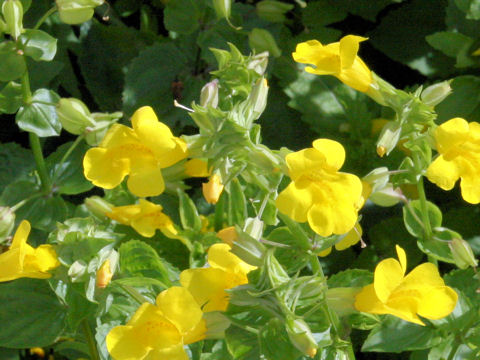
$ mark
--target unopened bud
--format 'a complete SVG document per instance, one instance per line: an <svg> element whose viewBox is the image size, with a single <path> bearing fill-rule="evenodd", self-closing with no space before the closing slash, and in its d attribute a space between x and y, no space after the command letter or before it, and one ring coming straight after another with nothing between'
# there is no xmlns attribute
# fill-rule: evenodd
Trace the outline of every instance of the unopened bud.
<svg viewBox="0 0 480 360"><path fill-rule="evenodd" d="M257 52L261 52L268 51L272 56L277 57L281 56L281 51L271 33L267 30L258 28L253 28L249 34L249 45L251 49Z"/></svg>
<svg viewBox="0 0 480 360"><path fill-rule="evenodd" d="M77 99L73 98L62 98L57 105L56 110L59 119L64 129L72 134L77 135L83 134L86 128L95 126L95 122L91 116L90 112L86 105L81 101Z"/></svg>
<svg viewBox="0 0 480 360"><path fill-rule="evenodd" d="M64 23L73 25L76 24L80 24L89 20L93 17L94 12L94 8L103 4L105 0L56 0L57 7L60 19Z"/></svg>
<svg viewBox="0 0 480 360"><path fill-rule="evenodd" d="M261 75L265 75L264 74L268 65L268 59L269 55L268 51L264 51L264 52L258 54L252 57L247 66L248 69L250 69L254 70L257 74Z"/></svg>
<svg viewBox="0 0 480 360"><path fill-rule="evenodd" d="M17 0L4 0L2 7L2 11L3 17L5 21L6 27L5 32L11 35L15 40L19 37L23 30L23 7L21 1Z"/></svg>
<svg viewBox="0 0 480 360"><path fill-rule="evenodd" d="M382 158L385 154L387 155L394 149L398 142L400 138L402 128L398 122L392 121L386 124L382 130L377 143L377 154Z"/></svg>
<svg viewBox="0 0 480 360"><path fill-rule="evenodd" d="M261 237L263 233L263 227L264 223L257 217L253 217L255 218L247 218L245 222L244 228L244 232L251 236L253 238L257 240L259 240Z"/></svg>
<svg viewBox="0 0 480 360"><path fill-rule="evenodd" d="M102 198L98 196L93 196L84 200L85 205L90 212L97 217L101 219L105 219L107 218L106 213L110 213L112 210L112 205Z"/></svg>
<svg viewBox="0 0 480 360"><path fill-rule="evenodd" d="M234 226L231 226L218 231L216 236L221 239L224 243L226 243L232 247L233 247L234 242L236 241L238 237Z"/></svg>
<svg viewBox="0 0 480 360"><path fill-rule="evenodd" d="M229 19L229 18L231 14L231 8L232 0L213 0L213 6L217 16L217 18L222 19L222 18Z"/></svg>
<svg viewBox="0 0 480 360"><path fill-rule="evenodd" d="M456 265L461 269L465 269L469 267L477 267L478 263L468 242L462 239L458 238L454 238L453 240L448 243L454 259Z"/></svg>
<svg viewBox="0 0 480 360"><path fill-rule="evenodd" d="M223 190L224 186L221 181L221 177L217 174L212 175L208 183L203 183L202 186L202 190L205 200L210 204L216 204Z"/></svg>
<svg viewBox="0 0 480 360"><path fill-rule="evenodd" d="M245 116L249 121L253 121L259 118L265 109L267 103L268 89L269 89L267 80L264 78L262 78L257 80L257 81L253 87L251 92L246 100L247 104L247 109L251 116ZM250 129L251 123L246 126Z"/></svg>
<svg viewBox="0 0 480 360"><path fill-rule="evenodd" d="M6 207L2 206L0 208L0 242L1 242L7 238L11 233L14 227L15 223L15 214L10 207Z"/></svg>
<svg viewBox="0 0 480 360"><path fill-rule="evenodd" d="M447 80L449 81L444 81L430 86L423 90L420 97L422 101L426 104L434 107L441 102L447 97L451 94L452 90L450 86L451 80Z"/></svg>
<svg viewBox="0 0 480 360"><path fill-rule="evenodd" d="M278 1L270 0L262 0L256 4L256 10L259 17L267 21L274 22L282 23L286 20L285 13L293 9L294 5Z"/></svg>
<svg viewBox="0 0 480 360"><path fill-rule="evenodd" d="M98 270L96 276L96 286L99 288L105 288L110 282L113 276L113 274L110 265L110 261L111 260L107 259Z"/></svg>
<svg viewBox="0 0 480 360"><path fill-rule="evenodd" d="M305 321L301 319L294 319L290 318L286 320L286 330L289 338L293 345L304 354L312 358L316 355L318 346L315 340L309 327Z"/></svg>
<svg viewBox="0 0 480 360"><path fill-rule="evenodd" d="M218 104L218 79L214 79L214 80L210 82L203 86L201 90L200 99L200 105L203 107L207 107L209 106L213 108L217 108Z"/></svg>

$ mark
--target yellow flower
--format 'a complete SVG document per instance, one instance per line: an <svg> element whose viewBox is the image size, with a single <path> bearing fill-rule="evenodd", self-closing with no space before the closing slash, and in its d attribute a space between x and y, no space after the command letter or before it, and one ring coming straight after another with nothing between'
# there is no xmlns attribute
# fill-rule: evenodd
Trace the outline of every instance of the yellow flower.
<svg viewBox="0 0 480 360"><path fill-rule="evenodd" d="M358 218L357 212L362 203L362 183L356 175L338 172L345 160L345 151L342 145L335 141L327 139L318 139L313 142L313 147L286 155L286 162L292 182L279 195L276 201L276 205L280 212L284 213L297 222L308 222L311 228L321 236L328 236L332 234L345 234L353 228Z"/></svg>
<svg viewBox="0 0 480 360"><path fill-rule="evenodd" d="M345 84L361 92L367 92L372 82L372 76L371 72L367 66L357 55L359 47L359 43L368 39L359 36L351 35L347 35L338 42L325 45L316 40L312 40L298 44L295 52L291 54L296 62L315 65L315 68L308 66L304 69L310 73L320 75L332 75L336 77Z"/></svg>
<svg viewBox="0 0 480 360"><path fill-rule="evenodd" d="M391 258L383 260L377 265L374 275L374 283L364 287L356 297L355 306L358 311L376 314L391 314L404 320L421 325L425 325L417 314L425 318L434 320L442 318L451 313L455 307L458 297L456 292L445 284L439 274L436 266L431 263L425 263L418 266L405 276L407 263L405 251L397 245L396 249L399 260Z"/></svg>
<svg viewBox="0 0 480 360"><path fill-rule="evenodd" d="M116 207L112 208L111 212L106 213L106 216L122 224L130 226L134 229L141 235L145 237L153 237L157 228L166 236L173 239L177 233L171 218L162 212L162 206L155 204L143 199L140 199L138 204Z"/></svg>
<svg viewBox="0 0 480 360"><path fill-rule="evenodd" d="M185 288L189 290L197 302L202 308L204 312L217 311L226 311L229 300L229 296L225 290L233 288L240 285L248 283L247 273L257 268L244 262L230 251L230 246L227 244L219 243L211 246L208 252L208 262L211 267L184 270L180 275L180 282Z"/></svg>
<svg viewBox="0 0 480 360"><path fill-rule="evenodd" d="M224 243L228 244L230 247L234 247L233 246L234 241L236 241L238 237L234 226L230 226L230 227L225 228L217 232L217 237L221 239Z"/></svg>
<svg viewBox="0 0 480 360"><path fill-rule="evenodd" d="M427 170L426 174L429 180L444 190L451 190L456 182L460 177L461 181L460 186L463 199L472 204L476 204L480 203L480 124L476 122L469 123L465 120L461 118L454 118L439 126L435 131L435 138L437 150L440 154L430 165Z"/></svg>
<svg viewBox="0 0 480 360"><path fill-rule="evenodd" d="M85 177L95 185L107 189L111 189L119 185L128 174L127 186L131 193L140 197L161 195L165 187L161 169L168 167L183 159L187 156L187 147L185 142L172 134L169 128L158 120L152 108L146 106L137 110L131 118L133 129L123 125L115 124L110 128L100 145L87 151L83 163Z"/></svg>
<svg viewBox="0 0 480 360"><path fill-rule="evenodd" d="M107 349L114 360L166 359L173 360L189 360L182 346L204 339L206 330L205 322L202 318L203 314L200 308L188 291L181 287L172 287L158 294L155 305L150 303L143 303L126 325L114 327L108 334L106 338Z"/></svg>
<svg viewBox="0 0 480 360"><path fill-rule="evenodd" d="M203 183L202 186L202 190L205 200L210 204L216 204L223 190L224 186L221 181L221 177L217 174L212 175L207 183Z"/></svg>
<svg viewBox="0 0 480 360"><path fill-rule="evenodd" d="M190 159L184 164L185 170L185 174L191 177L207 177L211 174L208 168L208 162L204 160L200 159Z"/></svg>
<svg viewBox="0 0 480 360"><path fill-rule="evenodd" d="M96 286L99 288L105 288L110 282L113 276L110 261L108 258L101 266L97 271L96 276Z"/></svg>
<svg viewBox="0 0 480 360"><path fill-rule="evenodd" d="M24 219L20 224L15 234L10 249L0 255L0 282L8 281L24 277L42 279L50 278L51 274L48 271L60 266L56 253L52 246L44 244L34 248L27 244L27 239L31 229L30 223Z"/></svg>
<svg viewBox="0 0 480 360"><path fill-rule="evenodd" d="M357 223L346 235L341 241L336 244L335 245L335 249L339 251L345 250L346 249L354 245L359 242L363 233L363 231L359 223ZM324 257L330 254L332 250L332 247L330 247L318 253L318 256Z"/></svg>

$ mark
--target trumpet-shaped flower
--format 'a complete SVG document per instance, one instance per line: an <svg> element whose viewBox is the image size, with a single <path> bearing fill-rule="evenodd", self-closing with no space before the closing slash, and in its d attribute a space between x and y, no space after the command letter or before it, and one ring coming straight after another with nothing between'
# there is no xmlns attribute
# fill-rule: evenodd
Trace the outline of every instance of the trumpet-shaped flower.
<svg viewBox="0 0 480 360"><path fill-rule="evenodd" d="M126 325L116 326L109 332L106 338L107 349L114 360L166 359L173 360L189 360L182 346L204 339L206 331L205 321L201 309L187 290L181 287L172 287L158 294L155 305L150 303L143 303Z"/></svg>
<svg viewBox="0 0 480 360"><path fill-rule="evenodd" d="M183 159L187 156L187 147L185 142L172 134L169 128L158 120L152 108L147 106L137 110L132 117L132 128L115 123L109 130L99 146L88 150L84 158L83 164L85 177L95 185L107 189L111 189L119 185L128 174L127 186L131 193L140 197L153 196L161 194L166 186L160 169L168 167Z"/></svg>
<svg viewBox="0 0 480 360"><path fill-rule="evenodd" d="M405 251L401 247L395 246L399 260L391 258L383 260L377 265L374 275L374 283L366 286L356 295L355 308L359 311L376 314L390 314L407 321L421 325L425 325L417 315L434 320L442 318L451 313L455 307L458 297L456 292L445 284L438 271L437 267L431 263L425 263L418 266L405 276L407 264Z"/></svg>
<svg viewBox="0 0 480 360"><path fill-rule="evenodd" d="M11 245L9 249L0 255L0 282L8 281L24 277L42 279L50 278L52 276L49 271L59 266L60 264L57 258L57 254L51 245L44 244L34 248L27 244L27 239L31 229L30 223L24 219L20 224L15 234Z"/></svg>
<svg viewBox="0 0 480 360"><path fill-rule="evenodd" d="M461 179L460 186L463 199L468 202L474 204L480 203L480 124L476 122L469 123L465 120L461 118L454 118L439 126L435 131L435 137L436 145L439 155L429 166L426 174L428 179L444 190L451 190L459 178Z"/></svg>
<svg viewBox="0 0 480 360"><path fill-rule="evenodd" d="M351 35L347 35L338 42L325 45L316 40L312 40L298 44L295 52L291 54L296 62L315 65L315 68L308 66L304 69L310 73L320 75L332 75L336 77L345 84L361 92L367 92L372 82L372 76L371 72L367 66L357 55L359 48L359 43L368 39L359 36Z"/></svg>
<svg viewBox="0 0 480 360"><path fill-rule="evenodd" d="M210 204L215 204L217 203L224 188L224 185L222 184L220 176L217 174L213 174L210 178L208 182L202 184L202 190L205 200Z"/></svg>
<svg viewBox="0 0 480 360"><path fill-rule="evenodd" d="M219 243L211 246L208 252L208 262L211 267L184 270L180 275L180 282L185 288L189 290L197 302L202 308L204 312L217 311L226 311L229 301L229 296L225 290L248 283L247 273L257 268L244 262L230 251L229 244Z"/></svg>
<svg viewBox="0 0 480 360"><path fill-rule="evenodd" d="M280 212L284 213L297 222L308 222L311 228L321 236L328 236L332 234L345 234L353 228L357 221L358 216L357 212L362 203L362 183L357 176L346 173L338 172L345 160L345 152L343 146L338 142L327 139L318 139L313 142L313 147L286 155L286 162L292 182L279 195L276 201L276 205Z"/></svg>
<svg viewBox="0 0 480 360"><path fill-rule="evenodd" d="M106 216L122 224L130 226L134 229L141 235L145 237L153 237L158 228L166 237L174 238L177 233L171 218L162 212L162 206L155 204L143 199L140 199L138 204L116 207L112 208L111 212L106 213Z"/></svg>

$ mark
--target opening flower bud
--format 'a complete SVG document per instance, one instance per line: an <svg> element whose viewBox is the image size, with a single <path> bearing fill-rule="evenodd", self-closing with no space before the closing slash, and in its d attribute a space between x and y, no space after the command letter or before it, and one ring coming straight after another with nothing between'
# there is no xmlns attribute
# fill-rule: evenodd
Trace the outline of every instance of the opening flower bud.
<svg viewBox="0 0 480 360"><path fill-rule="evenodd" d="M57 105L56 110L59 119L64 129L72 134L77 135L84 133L86 128L95 126L95 122L91 115L90 111L85 104L81 101L77 99L73 98L62 98Z"/></svg>
<svg viewBox="0 0 480 360"><path fill-rule="evenodd" d="M96 276L96 286L99 288L105 288L110 282L113 276L113 273L110 266L110 261L111 260L107 259L98 270Z"/></svg>
<svg viewBox="0 0 480 360"><path fill-rule="evenodd" d="M218 79L214 79L214 80L210 82L203 86L201 90L200 99L200 105L203 107L207 107L209 106L213 108L217 108L218 104Z"/></svg>
<svg viewBox="0 0 480 360"><path fill-rule="evenodd" d="M23 8L22 3L18 0L4 0L2 7L2 12L4 20L6 25L5 32L11 35L15 40L19 37L23 30Z"/></svg>
<svg viewBox="0 0 480 360"><path fill-rule="evenodd" d="M229 244L232 248L235 241L236 241L238 237L234 226L231 226L218 231L216 236L222 240L223 242Z"/></svg>
<svg viewBox="0 0 480 360"><path fill-rule="evenodd" d="M211 176L208 183L203 183L202 186L202 190L205 200L210 204L216 204L223 190L224 186L221 181L221 177L217 174L213 174L215 175Z"/></svg>
<svg viewBox="0 0 480 360"><path fill-rule="evenodd" d="M286 330L290 340L295 347L303 353L308 356L312 358L316 355L318 346L315 340L309 327L305 321L301 319L292 319L290 318L286 320Z"/></svg>
<svg viewBox="0 0 480 360"><path fill-rule="evenodd" d="M76 24L80 24L89 20L93 17L94 12L94 8L103 4L105 0L56 0L57 7L60 19L64 23L73 25Z"/></svg>
<svg viewBox="0 0 480 360"><path fill-rule="evenodd" d="M6 207L2 206L1 208L0 206L0 242L1 242L7 238L11 233L14 227L15 223L15 214L10 207Z"/></svg>
<svg viewBox="0 0 480 360"><path fill-rule="evenodd" d="M476 260L471 247L468 242L462 239L458 238L454 238L453 240L448 243L454 259L456 265L461 269L465 269L469 267L469 266L474 267L478 266L478 261Z"/></svg>
<svg viewBox="0 0 480 360"><path fill-rule="evenodd" d="M435 106L443 101L447 97L451 94L452 90L450 86L451 80L447 80L449 81L444 81L430 86L423 90L420 97L422 101L426 104L434 107Z"/></svg>
<svg viewBox="0 0 480 360"><path fill-rule="evenodd" d="M398 142L400 138L402 128L398 122L392 121L386 124L383 128L378 140L377 145L377 154L381 157L390 153L394 149Z"/></svg>

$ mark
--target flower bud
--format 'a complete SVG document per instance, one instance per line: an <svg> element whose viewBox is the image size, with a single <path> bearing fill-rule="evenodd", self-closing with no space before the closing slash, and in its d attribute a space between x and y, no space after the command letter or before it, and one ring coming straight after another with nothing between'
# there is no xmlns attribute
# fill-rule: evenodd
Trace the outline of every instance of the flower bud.
<svg viewBox="0 0 480 360"><path fill-rule="evenodd" d="M201 90L200 99L200 105L203 107L207 107L209 106L213 108L217 108L218 104L218 79L214 79L214 80L210 82L203 86Z"/></svg>
<svg viewBox="0 0 480 360"><path fill-rule="evenodd" d="M15 223L15 214L10 207L6 207L2 206L0 208L0 242L7 238L11 233L14 227Z"/></svg>
<svg viewBox="0 0 480 360"><path fill-rule="evenodd" d="M86 198L84 201L85 205L90 212L95 216L101 219L105 219L107 218L106 213L110 213L112 210L112 205L102 198L98 196L91 196L93 197Z"/></svg>
<svg viewBox="0 0 480 360"><path fill-rule="evenodd" d="M259 266L263 265L265 256L266 250L263 244L238 228L236 228L237 238L233 244L231 252L237 256L242 260L247 263L254 266Z"/></svg>
<svg viewBox="0 0 480 360"><path fill-rule="evenodd" d="M103 4L105 0L56 0L57 7L60 19L64 23L73 25L80 24L89 20L93 17L94 12L94 8Z"/></svg>
<svg viewBox="0 0 480 360"><path fill-rule="evenodd" d="M248 97L246 101L246 107L245 118L247 122L246 127L249 130L253 121L259 118L265 109L267 103L268 87L268 81L264 78L259 78L253 87L251 92Z"/></svg>
<svg viewBox="0 0 480 360"><path fill-rule="evenodd" d="M294 5L272 0L262 0L256 4L256 10L259 17L267 21L274 22L282 23L286 20L285 13L293 9Z"/></svg>
<svg viewBox="0 0 480 360"><path fill-rule="evenodd" d="M318 346L309 327L305 321L301 319L297 318L298 319L287 318L286 323L286 330L289 338L293 345L304 354L312 358L316 355Z"/></svg>
<svg viewBox="0 0 480 360"><path fill-rule="evenodd" d="M110 265L110 261L111 260L107 259L98 270L96 274L96 284L97 288L105 288L110 282L113 276L113 274Z"/></svg>
<svg viewBox="0 0 480 360"><path fill-rule="evenodd" d="M2 7L2 11L3 17L5 21L6 27L5 32L11 35L15 40L19 37L23 30L23 7L21 1L17 0L4 0Z"/></svg>
<svg viewBox="0 0 480 360"><path fill-rule="evenodd" d="M261 237L263 233L263 227L264 223L259 218L255 217L253 218L247 218L245 222L244 228L244 232L251 236L253 238L257 240L259 240Z"/></svg>
<svg viewBox="0 0 480 360"><path fill-rule="evenodd" d="M91 116L90 112L86 105L81 101L77 99L73 98L62 98L58 103L56 109L57 114L60 121L64 129L72 134L77 135L84 133L86 128L95 126L95 122Z"/></svg>
<svg viewBox="0 0 480 360"><path fill-rule="evenodd" d="M218 231L216 236L222 240L223 242L229 244L232 248L235 241L236 241L238 237L234 226L231 226Z"/></svg>
<svg viewBox="0 0 480 360"><path fill-rule="evenodd" d="M258 54L252 57L251 58L251 59L247 65L247 69L251 69L255 71L259 75L263 76L265 72L268 65L268 59L269 55L268 51L264 51L264 52Z"/></svg>
<svg viewBox="0 0 480 360"><path fill-rule="evenodd" d="M397 203L405 198L400 188L396 188L394 189L392 184L389 184L384 187L380 189L373 192L370 196L370 200L377 205L384 207L388 207L396 205Z"/></svg>
<svg viewBox="0 0 480 360"><path fill-rule="evenodd" d="M382 158L385 154L387 155L394 149L398 142L400 138L402 128L398 122L392 121L384 126L380 135L379 139L377 143L377 154Z"/></svg>
<svg viewBox="0 0 480 360"><path fill-rule="evenodd" d="M71 279L72 282L79 282L84 280L85 276L87 273L87 267L88 265L82 260L78 260L74 262L73 262L68 271L68 275Z"/></svg>
<svg viewBox="0 0 480 360"><path fill-rule="evenodd" d="M224 186L221 181L221 177L217 174L212 175L208 183L203 183L202 186L202 190L205 200L210 204L216 204L223 190Z"/></svg>
<svg viewBox="0 0 480 360"><path fill-rule="evenodd" d="M451 94L452 90L450 86L451 80L447 80L449 81L444 81L430 86L423 90L420 97L422 101L426 104L434 107L441 102L447 97Z"/></svg>
<svg viewBox="0 0 480 360"><path fill-rule="evenodd" d="M462 239L458 238L454 238L453 240L448 243L454 259L456 265L461 269L465 269L469 267L469 266L476 267L478 263L468 242Z"/></svg>
<svg viewBox="0 0 480 360"><path fill-rule="evenodd" d="M249 45L251 49L257 52L261 52L268 51L272 56L277 57L281 56L281 51L277 45L275 39L268 30L257 28L253 28L249 34Z"/></svg>
<svg viewBox="0 0 480 360"><path fill-rule="evenodd" d="M231 14L231 8L232 0L213 0L213 6L216 13L218 19L223 19L221 18L229 19L229 18Z"/></svg>

